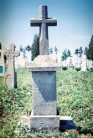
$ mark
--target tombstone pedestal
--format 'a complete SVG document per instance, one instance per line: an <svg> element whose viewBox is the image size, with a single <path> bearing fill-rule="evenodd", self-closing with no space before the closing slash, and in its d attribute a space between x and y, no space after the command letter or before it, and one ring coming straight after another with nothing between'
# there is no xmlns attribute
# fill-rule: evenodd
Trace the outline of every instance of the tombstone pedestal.
<svg viewBox="0 0 93 138"><path fill-rule="evenodd" d="M53 59L48 55L39 55L34 61L31 67L30 66L30 71L32 71L32 105L32 113L31 118L30 129L36 129L40 128L45 129L55 129L59 128L59 122L60 118L61 117L57 116L56 99L56 70L60 69L60 68L56 62L57 61L53 61Z"/></svg>
<svg viewBox="0 0 93 138"><path fill-rule="evenodd" d="M15 88L17 88L17 75L15 71L15 73L7 72L7 75L6 73L4 78L6 83L6 86L12 89ZM14 80L14 81L13 82L13 80Z"/></svg>
<svg viewBox="0 0 93 138"><path fill-rule="evenodd" d="M87 71L87 59L85 54L83 52L82 56L82 60L81 71Z"/></svg>
<svg viewBox="0 0 93 138"><path fill-rule="evenodd" d="M58 116L54 116L50 115L52 116L31 116L30 121L30 130L33 130L41 128L43 129L50 130L59 129L60 123L60 117Z"/></svg>

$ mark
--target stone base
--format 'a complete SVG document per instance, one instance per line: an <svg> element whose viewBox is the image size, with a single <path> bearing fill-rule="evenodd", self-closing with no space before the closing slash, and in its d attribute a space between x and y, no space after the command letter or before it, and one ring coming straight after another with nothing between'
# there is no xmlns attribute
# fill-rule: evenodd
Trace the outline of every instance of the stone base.
<svg viewBox="0 0 93 138"><path fill-rule="evenodd" d="M7 72L5 75L5 79L4 77L5 81L5 85L10 89L17 88L17 75L14 71L13 73L11 72Z"/></svg>
<svg viewBox="0 0 93 138"><path fill-rule="evenodd" d="M52 130L59 129L60 125L60 117L58 116L31 116L30 121L30 130L35 130L41 128L41 129Z"/></svg>

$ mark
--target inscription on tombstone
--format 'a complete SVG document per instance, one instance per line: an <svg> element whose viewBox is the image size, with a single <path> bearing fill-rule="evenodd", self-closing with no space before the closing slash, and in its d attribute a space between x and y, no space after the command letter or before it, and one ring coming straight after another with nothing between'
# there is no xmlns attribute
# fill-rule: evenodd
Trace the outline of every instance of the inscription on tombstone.
<svg viewBox="0 0 93 138"><path fill-rule="evenodd" d="M13 88L17 87L17 78L15 70L15 67L14 58L19 56L21 54L17 51L15 51L15 47L17 47L13 44L11 44L10 47L11 48L4 53L7 58L7 69L5 75L5 83L8 88Z"/></svg>
<svg viewBox="0 0 93 138"><path fill-rule="evenodd" d="M39 50L39 54L42 55L48 55L49 53L49 48L48 33L48 26L56 26L57 24L57 20L52 18L48 18L48 10L47 6L40 6L40 10L39 8L40 12L40 17L38 18L31 19L31 26L39 26L40 30L40 37L39 46L40 44Z"/></svg>

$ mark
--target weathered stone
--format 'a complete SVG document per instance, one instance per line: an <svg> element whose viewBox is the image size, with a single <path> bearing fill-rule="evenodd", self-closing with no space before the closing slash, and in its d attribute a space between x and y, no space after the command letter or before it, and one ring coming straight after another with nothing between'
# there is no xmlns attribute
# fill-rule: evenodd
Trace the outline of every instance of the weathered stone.
<svg viewBox="0 0 93 138"><path fill-rule="evenodd" d="M32 97L33 96L32 100L33 106L32 105L33 111L33 115L56 115L56 72L44 71L46 72L32 72L33 85L32 88L33 93Z"/></svg>
<svg viewBox="0 0 93 138"><path fill-rule="evenodd" d="M30 71L55 71L60 70L60 65L56 62L57 61L50 56L52 55L40 55L38 56L37 56L30 67Z"/></svg>
<svg viewBox="0 0 93 138"><path fill-rule="evenodd" d="M39 128L46 129L44 128L53 129L58 129L59 127L59 120L60 120L58 116L57 115L56 98L56 70L59 70L60 68L60 67L55 60L50 57L52 56L46 55L38 55L40 56L36 57L32 64L31 68L30 66L30 71L32 71L32 111L33 113L31 117L31 129L35 129Z"/></svg>
<svg viewBox="0 0 93 138"><path fill-rule="evenodd" d="M14 57L20 56L18 55L21 54L17 51L15 51L15 47L17 47L13 44L11 44L10 47L11 48L4 53L7 58L7 67L8 65L5 75L5 83L8 88L13 88L17 87L17 76L15 72L15 68Z"/></svg>
<svg viewBox="0 0 93 138"><path fill-rule="evenodd" d="M87 59L85 54L83 52L82 57L82 62L81 67L81 71L87 71Z"/></svg>
<svg viewBox="0 0 93 138"><path fill-rule="evenodd" d="M51 130L60 128L59 127L60 118L61 117L57 116L56 97L56 70L59 70L60 68L57 62L49 55L48 54L49 50L48 33L48 26L56 25L57 23L56 19L54 19L48 18L47 6L43 6L42 5L40 13L41 12L40 18L31 20L31 26L39 26L40 28L40 46L39 51L40 49L40 55L37 57L36 57L31 66L29 70L32 71L32 111L30 127L31 131L33 128L33 130L41 128L42 129L51 129Z"/></svg>
<svg viewBox="0 0 93 138"><path fill-rule="evenodd" d="M49 130L59 129L59 124L60 126L59 122L60 124L60 117L58 116L31 116L31 120L30 129L33 130L41 128Z"/></svg>
<svg viewBox="0 0 93 138"><path fill-rule="evenodd" d="M47 6L41 6L40 9L40 18L37 18L31 19L31 26L39 26L40 28L40 37L39 46L40 44L39 50L39 54L42 55L48 55L49 53L49 48L48 33L48 26L56 26L57 24L57 20L56 19L48 18L48 15Z"/></svg>

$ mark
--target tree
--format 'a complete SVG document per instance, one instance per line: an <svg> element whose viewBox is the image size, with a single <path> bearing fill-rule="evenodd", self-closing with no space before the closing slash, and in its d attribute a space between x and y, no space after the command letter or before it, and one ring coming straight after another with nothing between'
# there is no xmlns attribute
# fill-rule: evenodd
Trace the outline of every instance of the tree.
<svg viewBox="0 0 93 138"><path fill-rule="evenodd" d="M57 55L58 50L56 46L55 46L54 50L56 55Z"/></svg>
<svg viewBox="0 0 93 138"><path fill-rule="evenodd" d="M78 49L76 49L74 53L77 57L78 55Z"/></svg>
<svg viewBox="0 0 93 138"><path fill-rule="evenodd" d="M31 51L31 47L29 46L30 45L26 46L26 49L28 52Z"/></svg>
<svg viewBox="0 0 93 138"><path fill-rule="evenodd" d="M23 48L24 47L20 46L20 52L23 52Z"/></svg>
<svg viewBox="0 0 93 138"><path fill-rule="evenodd" d="M49 54L53 54L53 49L51 47L49 50Z"/></svg>
<svg viewBox="0 0 93 138"><path fill-rule="evenodd" d="M25 60L26 56L26 48L24 46L24 49L21 45L20 48L20 52L24 53L23 54L23 57Z"/></svg>
<svg viewBox="0 0 93 138"><path fill-rule="evenodd" d="M77 68L81 63L81 59L83 51L82 47L78 48L77 48L74 53L77 57ZM79 57L80 60L80 64L79 62L78 59Z"/></svg>
<svg viewBox="0 0 93 138"><path fill-rule="evenodd" d="M34 60L39 54L39 35L35 35L34 38L32 46L32 60Z"/></svg>
<svg viewBox="0 0 93 138"><path fill-rule="evenodd" d="M62 61L66 60L67 58L71 56L71 54L70 50L65 49L62 53L61 60L62 58Z"/></svg>
<svg viewBox="0 0 93 138"><path fill-rule="evenodd" d="M89 57L93 62L93 35L92 35L89 45Z"/></svg>
<svg viewBox="0 0 93 138"><path fill-rule="evenodd" d="M27 53L28 52L27 58L28 56L29 62L31 59L31 49L32 51L31 46L27 45L26 48ZM30 54L30 55L29 56L29 54Z"/></svg>
<svg viewBox="0 0 93 138"><path fill-rule="evenodd" d="M85 48L84 52L88 60L89 58L90 60L89 52L89 48L85 47Z"/></svg>
<svg viewBox="0 0 93 138"><path fill-rule="evenodd" d="M68 50L68 57L71 57L71 52L72 51Z"/></svg>
<svg viewBox="0 0 93 138"><path fill-rule="evenodd" d="M82 57L83 50L81 46L78 50L79 57Z"/></svg>
<svg viewBox="0 0 93 138"><path fill-rule="evenodd" d="M93 34L92 36L89 44L89 48L86 47L85 49L85 53L87 57L87 59L92 60L93 62Z"/></svg>

